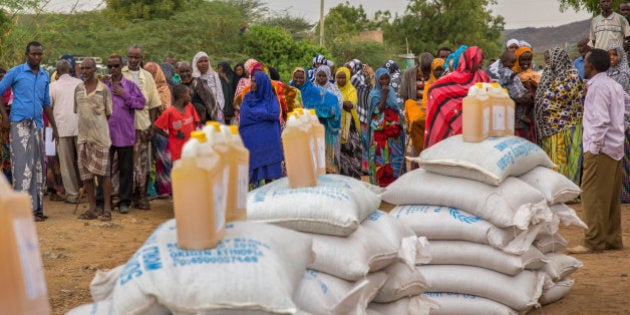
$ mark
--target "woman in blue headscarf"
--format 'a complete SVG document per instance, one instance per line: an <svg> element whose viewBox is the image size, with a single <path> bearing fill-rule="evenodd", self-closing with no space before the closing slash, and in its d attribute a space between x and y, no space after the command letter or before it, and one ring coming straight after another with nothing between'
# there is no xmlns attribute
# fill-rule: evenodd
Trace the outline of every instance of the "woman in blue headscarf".
<svg viewBox="0 0 630 315"><path fill-rule="evenodd" d="M314 109L319 120L323 124L325 128L326 158L326 173L339 174L338 159L338 154L335 148L339 146L338 141L341 124L341 112L338 97L332 93L314 85L307 77L307 72L302 68L296 68L293 72L292 79L290 85L299 89L301 94L303 106L307 109Z"/></svg>
<svg viewBox="0 0 630 315"><path fill-rule="evenodd" d="M447 57L445 61L446 74L454 72L458 68L461 55L468 49L468 46L464 45L462 45L454 52Z"/></svg>
<svg viewBox="0 0 630 315"><path fill-rule="evenodd" d="M245 146L250 151L249 172L251 188L259 187L269 181L282 177L282 162L284 158L280 133L280 106L272 87L271 82L267 74L261 71L257 71L251 77L251 90L245 96L241 105L239 130Z"/></svg>
<svg viewBox="0 0 630 315"><path fill-rule="evenodd" d="M405 169L404 156L404 128L403 124L404 120L399 109L396 94L394 90L390 85L391 78L388 69L381 68L376 71L375 76L376 83L370 94L370 116L371 118L369 127L370 143L368 159L370 182L381 187L386 187L404 173Z"/></svg>

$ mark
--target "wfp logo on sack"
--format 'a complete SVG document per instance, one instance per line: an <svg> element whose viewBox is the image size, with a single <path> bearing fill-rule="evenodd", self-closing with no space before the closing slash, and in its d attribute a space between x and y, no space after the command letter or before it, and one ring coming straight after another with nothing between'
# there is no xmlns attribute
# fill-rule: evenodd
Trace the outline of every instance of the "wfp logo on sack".
<svg viewBox="0 0 630 315"><path fill-rule="evenodd" d="M502 171L506 169L510 166L516 163L519 158L528 157L532 152L540 150L540 148L532 143L526 140L517 137L515 138L511 138L501 142L495 145L494 148L501 152L508 150L497 162L497 167Z"/></svg>
<svg viewBox="0 0 630 315"><path fill-rule="evenodd" d="M449 214L455 219L461 222L463 222L467 224L472 224L481 220L481 218L476 216L468 215L463 214L461 211L455 208L450 207L449 210Z"/></svg>

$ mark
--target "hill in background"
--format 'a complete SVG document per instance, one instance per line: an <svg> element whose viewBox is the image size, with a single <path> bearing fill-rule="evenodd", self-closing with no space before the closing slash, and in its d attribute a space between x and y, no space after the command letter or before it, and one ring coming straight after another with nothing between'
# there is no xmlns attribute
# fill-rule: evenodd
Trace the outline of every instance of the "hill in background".
<svg viewBox="0 0 630 315"><path fill-rule="evenodd" d="M503 34L505 39L509 39L514 38L527 41L532 45L534 52L538 54L536 59L542 58L542 52L553 47L564 47L569 53L572 59L578 56L576 45L579 40L588 36L590 24L590 20L585 20L555 27L549 27L535 28L531 27L516 29L505 30Z"/></svg>

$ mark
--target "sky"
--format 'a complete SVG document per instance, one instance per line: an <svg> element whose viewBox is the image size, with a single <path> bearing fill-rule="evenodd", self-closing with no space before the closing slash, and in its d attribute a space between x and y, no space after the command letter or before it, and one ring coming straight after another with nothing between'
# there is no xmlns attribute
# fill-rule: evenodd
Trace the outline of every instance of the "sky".
<svg viewBox="0 0 630 315"><path fill-rule="evenodd" d="M494 13L504 16L507 29L530 27L557 26L587 19L592 16L586 12L576 12L571 9L565 12L560 12L558 0L498 0L498 3L490 8ZM275 11L286 11L291 15L305 18L313 22L319 19L321 1L314 0L262 0L271 9ZM369 16L379 10L389 10L403 15L408 0L354 0L349 2L354 6L363 5ZM48 8L54 11L68 11L73 5L77 4L77 10L89 10L103 5L101 0L50 0ZM331 8L347 0L324 0L326 12Z"/></svg>

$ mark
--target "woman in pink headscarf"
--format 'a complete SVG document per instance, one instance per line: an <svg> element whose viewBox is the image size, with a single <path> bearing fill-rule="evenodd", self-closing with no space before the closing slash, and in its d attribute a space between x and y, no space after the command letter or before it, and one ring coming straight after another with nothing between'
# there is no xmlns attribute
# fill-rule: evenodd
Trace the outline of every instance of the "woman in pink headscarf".
<svg viewBox="0 0 630 315"><path fill-rule="evenodd" d="M258 60L253 59L249 59L245 62L244 67L246 75L246 76L240 79L237 86L235 93L235 99L243 90L243 89L251 84L252 68L253 70L254 65L259 64Z"/></svg>

